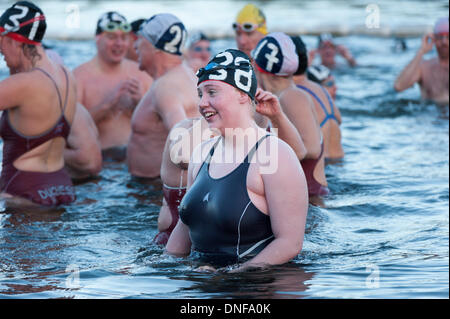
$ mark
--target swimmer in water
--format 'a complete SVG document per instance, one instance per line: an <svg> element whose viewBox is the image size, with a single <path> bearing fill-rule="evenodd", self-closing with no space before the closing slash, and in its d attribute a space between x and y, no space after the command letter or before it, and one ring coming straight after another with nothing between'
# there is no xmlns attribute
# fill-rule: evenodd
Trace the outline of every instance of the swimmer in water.
<svg viewBox="0 0 450 319"><path fill-rule="evenodd" d="M185 55L188 63L196 73L199 69L205 66L209 61L211 57L211 48L209 39L206 35L201 32L198 32L191 36L188 42L187 51Z"/></svg>
<svg viewBox="0 0 450 319"><path fill-rule="evenodd" d="M283 264L296 257L302 248L308 205L307 187L304 175L295 153L286 143L257 126L253 119L255 103L262 104L278 103L278 99L272 94L261 90L257 91L257 81L249 58L241 51L229 49L216 55L205 68L198 70L198 93L200 97L199 109L211 129L219 130L220 136L205 142L196 148L189 164L188 177L188 190L180 205L180 219L172 234L166 247L167 253L179 256L185 256L193 252L200 256L200 260L218 266L240 264L236 271L256 267ZM226 157L232 154L233 160L227 162ZM242 135L245 131L248 138Z"/></svg>
<svg viewBox="0 0 450 319"><path fill-rule="evenodd" d="M48 206L66 205L72 203L76 197L72 182L64 167L64 150L76 109L76 87L75 80L64 66L49 59L41 44L47 27L45 15L39 7L29 1L19 1L6 10L0 17L0 50L10 71L10 77L0 82L0 108L3 112L0 122L0 135L3 140L3 167L0 179L0 188L3 195L10 198L16 204Z"/></svg>
<svg viewBox="0 0 450 319"><path fill-rule="evenodd" d="M337 89L335 77L332 74L328 68L322 65L313 65L308 67L306 74L308 79L320 85L326 89L328 93L335 102L337 94Z"/></svg>
<svg viewBox="0 0 450 319"><path fill-rule="evenodd" d="M261 39L268 33L267 31L266 18L263 12L259 8L252 4L247 4L238 14L235 21L232 25L235 32L237 46L239 50L244 52L251 58L251 52L256 46Z"/></svg>
<svg viewBox="0 0 450 319"><path fill-rule="evenodd" d="M292 39L284 33L276 32L264 37L252 53L255 62L258 80L262 88L269 91L278 96L283 110L299 132L307 150L306 156L300 160L306 177L308 182L308 189L311 202L316 203L316 197L327 195L329 192L325 175L323 138L317 119L317 112L310 96L296 86L293 79L293 75L301 69L303 73L307 65L307 60L301 63L297 54L296 47Z"/></svg>
<svg viewBox="0 0 450 319"><path fill-rule="evenodd" d="M434 27L433 33L424 35L422 39L422 43L417 53L411 62L405 67L397 78L394 85L394 89L398 92L404 91L412 86L417 82L420 86L422 98L432 100L438 104L449 105L449 17L438 19ZM424 55L432 50L434 44L439 56L428 60L423 59Z"/></svg>
<svg viewBox="0 0 450 319"><path fill-rule="evenodd" d="M251 52L262 38L268 33L267 28L266 18L263 12L253 4L247 4L238 14L235 21L232 25L235 32L235 39L239 50L245 53L251 58ZM282 111L276 121L281 119L283 123L276 123L268 118L273 115L274 110L264 109L258 110L258 107L255 116L255 122L261 127L276 127L279 131L280 136L279 137L289 144L300 158L303 158L306 153L303 143L295 128L284 115ZM270 111L269 114L265 114L265 110Z"/></svg>
<svg viewBox="0 0 450 319"><path fill-rule="evenodd" d="M158 228L159 232L153 241L159 245L166 245L169 238L178 221L179 217L178 207L186 192L188 166L192 153L196 146L214 136L213 132L209 129L208 124L202 117L197 118L190 118L183 120L175 125L170 132L165 144L161 169L161 179L163 183L163 200L158 219Z"/></svg>
<svg viewBox="0 0 450 319"><path fill-rule="evenodd" d="M308 79L306 74L308 62L308 55L306 47L300 36L297 36L292 38L296 47L300 67L295 74L294 81L296 83L297 87L306 92L310 95L314 103L317 116L318 123L322 131L324 147L324 157L328 160L338 160L344 157L344 152L341 141L341 133L340 126L342 122L342 118L339 109L335 106L332 98L326 89L322 86ZM311 67L311 72L314 72L314 67Z"/></svg>
<svg viewBox="0 0 450 319"><path fill-rule="evenodd" d="M187 174L189 162L193 151L197 145L219 134L210 130L208 124L204 118L200 118L186 119L176 124L172 129L168 136L164 150L161 171L161 179L163 183L163 200L158 219L158 228L159 232L154 239L155 244L166 245L171 233L178 222L179 216L178 208L186 192L187 186ZM299 159L303 159L306 154L306 149L298 132L281 109L279 103L260 103L256 105L256 112L269 118L272 124L270 132L276 132L279 138L288 143L294 150Z"/></svg>
<svg viewBox="0 0 450 319"><path fill-rule="evenodd" d="M94 58L74 69L74 75L77 81L78 102L85 106L90 113L98 128L103 155L103 159L110 159L120 161L125 160L126 148L131 132L131 118L134 110L144 94L149 88L152 82L151 77L140 70L137 63L125 58L129 45L129 38L131 27L123 16L116 12L107 12L100 17L97 23L96 36L97 53Z"/></svg>
<svg viewBox="0 0 450 319"><path fill-rule="evenodd" d="M337 45L334 43L333 36L328 33L324 33L319 36L318 41L318 48L314 50L310 50L309 57L309 61L312 62L317 54L321 57L321 64L331 69L335 68L337 65L336 60L336 56L339 55L343 57L351 67L356 67L357 63L355 59L351 53L349 49L342 45Z"/></svg>
<svg viewBox="0 0 450 319"><path fill-rule="evenodd" d="M102 156L98 130L90 114L83 105L77 103L75 115L71 127L70 133L67 139L64 154L65 167L72 180L78 183L98 176L102 168ZM49 49L44 47L45 48L48 58L57 64L64 65L63 61L60 57L53 54L49 54Z"/></svg>
<svg viewBox="0 0 450 319"><path fill-rule="evenodd" d="M132 119L132 134L128 145L127 160L129 171L133 176L140 178L156 178L160 176L163 152L168 134L175 124L187 118L200 117L197 106L198 102L198 97L196 93L196 78L194 72L187 63L182 60L182 49L186 35L185 27L179 19L171 14L157 14L149 19L140 29L136 47L139 58L139 66L155 79L154 83L137 107Z"/></svg>

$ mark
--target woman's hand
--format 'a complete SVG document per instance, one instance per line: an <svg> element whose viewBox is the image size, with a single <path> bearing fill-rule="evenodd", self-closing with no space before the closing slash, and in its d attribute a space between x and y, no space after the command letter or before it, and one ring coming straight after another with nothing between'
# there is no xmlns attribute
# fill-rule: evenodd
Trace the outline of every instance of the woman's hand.
<svg viewBox="0 0 450 319"><path fill-rule="evenodd" d="M267 91L262 90L259 87L255 95L256 107L256 111L261 114L268 117L270 119L281 115L282 111L281 106L277 97L273 94Z"/></svg>

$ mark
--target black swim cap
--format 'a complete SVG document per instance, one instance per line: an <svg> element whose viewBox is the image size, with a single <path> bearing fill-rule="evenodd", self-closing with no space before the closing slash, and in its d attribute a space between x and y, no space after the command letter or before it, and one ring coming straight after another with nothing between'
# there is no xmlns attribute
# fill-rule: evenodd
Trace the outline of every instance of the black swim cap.
<svg viewBox="0 0 450 319"><path fill-rule="evenodd" d="M0 35L7 36L17 41L28 44L35 45L39 45L43 39L47 26L43 11L33 3L26 1L19 1L6 10L0 17Z"/></svg>
<svg viewBox="0 0 450 319"><path fill-rule="evenodd" d="M305 73L308 66L308 55L306 46L300 36L293 36L291 38L295 45L297 54L299 59L299 63L298 68L294 75L302 75Z"/></svg>
<svg viewBox="0 0 450 319"><path fill-rule="evenodd" d="M331 73L329 69L323 65L313 65L309 67L308 68L306 73L308 79L319 84L320 84L329 77Z"/></svg>
<svg viewBox="0 0 450 319"><path fill-rule="evenodd" d="M97 22L96 35L102 34L100 33L105 32L112 32L120 29L122 31L127 33L132 31L132 27L127 21L127 20L124 16L117 12L111 11L112 12L107 12L102 15Z"/></svg>
<svg viewBox="0 0 450 319"><path fill-rule="evenodd" d="M146 20L144 19L140 19L133 21L130 23L132 30L133 33L137 34L137 33L142 25Z"/></svg>
<svg viewBox="0 0 450 319"><path fill-rule="evenodd" d="M205 67L200 69L197 73L198 81L198 85L203 82L209 80L215 80L222 81L231 85L249 95L252 100L254 100L257 88L257 79L249 57L244 52L233 49L229 49L217 54Z"/></svg>

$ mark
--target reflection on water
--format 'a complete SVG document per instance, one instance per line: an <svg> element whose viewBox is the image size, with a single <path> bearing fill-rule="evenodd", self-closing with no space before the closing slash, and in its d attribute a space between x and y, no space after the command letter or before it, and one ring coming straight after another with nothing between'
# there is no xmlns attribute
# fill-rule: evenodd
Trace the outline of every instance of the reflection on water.
<svg viewBox="0 0 450 319"><path fill-rule="evenodd" d="M237 298L246 299L250 298L273 299L283 299L302 298L306 296L309 284L307 282L314 277L314 272L307 272L302 268L295 265L286 264L288 265L273 267L264 271L259 270L251 272L232 274L212 274L194 273L187 274L185 280L187 279L193 283L189 288L185 288L183 292L185 296L191 295L196 297L205 298L217 297L224 298ZM253 285L243 285L240 283L249 283L250 281ZM241 287L238 291L235 287Z"/></svg>

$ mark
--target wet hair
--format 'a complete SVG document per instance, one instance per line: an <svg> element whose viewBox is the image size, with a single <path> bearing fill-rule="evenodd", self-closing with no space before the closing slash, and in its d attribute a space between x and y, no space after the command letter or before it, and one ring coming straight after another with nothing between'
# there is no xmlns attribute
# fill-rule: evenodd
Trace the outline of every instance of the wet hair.
<svg viewBox="0 0 450 319"><path fill-rule="evenodd" d="M37 47L36 45L28 44L23 44L22 49L22 51L25 56L30 59L33 66L34 66L36 62L42 59L42 57L38 52Z"/></svg>
<svg viewBox="0 0 450 319"><path fill-rule="evenodd" d="M299 65L297 71L293 74L296 75L302 75L306 72L308 65L308 56L307 49L305 44L302 40L300 36L292 36L291 38L295 45L297 54L299 59Z"/></svg>

